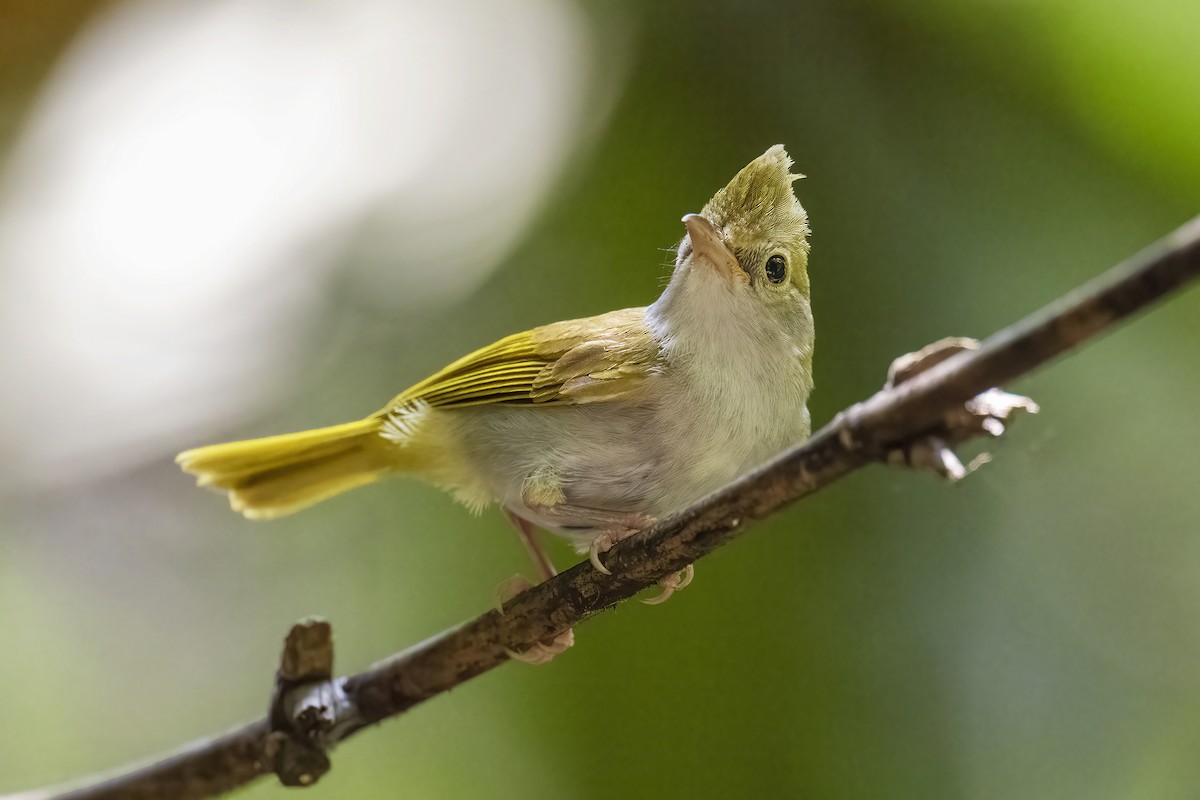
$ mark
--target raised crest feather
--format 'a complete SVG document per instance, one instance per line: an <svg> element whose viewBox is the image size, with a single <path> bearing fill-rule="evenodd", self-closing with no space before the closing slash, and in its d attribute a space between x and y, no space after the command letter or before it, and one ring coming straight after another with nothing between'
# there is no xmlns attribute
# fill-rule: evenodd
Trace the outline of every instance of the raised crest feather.
<svg viewBox="0 0 1200 800"><path fill-rule="evenodd" d="M735 246L742 241L753 240L771 231L788 231L805 238L808 233L807 214L793 193L791 183L805 176L789 172L793 162L782 145L775 145L739 171L729 183L712 197L700 213L725 233L728 240Z"/></svg>

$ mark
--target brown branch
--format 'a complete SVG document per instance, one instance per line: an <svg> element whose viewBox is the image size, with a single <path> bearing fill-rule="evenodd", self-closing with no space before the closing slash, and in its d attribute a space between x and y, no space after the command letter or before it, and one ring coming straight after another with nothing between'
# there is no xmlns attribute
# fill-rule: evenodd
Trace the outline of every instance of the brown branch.
<svg viewBox="0 0 1200 800"><path fill-rule="evenodd" d="M1056 302L988 338L979 349L963 351L843 412L811 439L686 510L616 545L604 558L613 575L601 575L587 561L509 601L503 612L492 611L398 654L362 673L330 681L331 657L327 625L303 622L289 636L269 717L225 735L193 745L162 761L80 788L32 793L26 798L88 800L211 797L274 771L288 784L313 783L328 766L327 749L365 727L398 714L505 662L507 649L521 651L612 606L739 536L751 521L762 519L865 465L940 430L974 396L1026 374L1200 276L1200 216L1166 238Z"/></svg>

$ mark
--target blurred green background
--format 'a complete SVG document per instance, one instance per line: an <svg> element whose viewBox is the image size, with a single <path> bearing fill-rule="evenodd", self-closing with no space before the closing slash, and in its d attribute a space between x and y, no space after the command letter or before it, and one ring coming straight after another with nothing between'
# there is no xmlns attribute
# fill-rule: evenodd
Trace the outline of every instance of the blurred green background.
<svg viewBox="0 0 1200 800"><path fill-rule="evenodd" d="M945 335L988 335L1168 232L1200 210L1200 5L1173 0L638 2L522 0L500 10L480 2L172 3L0 2L0 259L0 461L0 793L55 783L155 754L262 714L282 637L294 619L318 613L335 623L339 672L353 671L489 608L498 582L530 567L498 512L474 518L438 492L409 481L375 485L278 523L250 524L175 470L173 453L200 444L357 418L445 362L514 329L651 301L666 278L680 220L765 147L783 141L807 178L796 186L813 224L811 271L818 336L813 418L818 423L879 387L891 358ZM731 797L1193 798L1200 792L1200 423L1199 294L1192 292L1015 386L1044 407L993 448L997 459L961 485L871 468L800 504L698 565L695 584L661 608L627 604L580 627L577 647L544 668L508 665L345 744L311 797ZM266 780L242 797L283 795ZM553 541L560 565L578 558Z"/></svg>

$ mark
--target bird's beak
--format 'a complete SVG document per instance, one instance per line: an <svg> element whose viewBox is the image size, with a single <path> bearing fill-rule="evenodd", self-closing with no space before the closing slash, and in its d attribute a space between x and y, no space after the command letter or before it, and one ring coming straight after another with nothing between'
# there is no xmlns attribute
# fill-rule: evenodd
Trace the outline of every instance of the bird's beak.
<svg viewBox="0 0 1200 800"><path fill-rule="evenodd" d="M698 214L691 213L684 216L682 220L686 227L694 255L709 263L725 280L747 282L749 277L741 267L736 258L725 243L720 233L708 219Z"/></svg>

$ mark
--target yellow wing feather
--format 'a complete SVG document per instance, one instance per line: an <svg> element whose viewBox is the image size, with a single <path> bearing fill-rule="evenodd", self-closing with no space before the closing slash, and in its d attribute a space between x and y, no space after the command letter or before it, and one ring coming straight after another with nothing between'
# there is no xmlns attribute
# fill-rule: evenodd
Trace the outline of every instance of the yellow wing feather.
<svg viewBox="0 0 1200 800"><path fill-rule="evenodd" d="M418 400L435 407L450 408L485 404L546 405L580 404L609 400L636 392L653 368L659 353L657 344L644 324L644 309L636 307L589 318L556 323L505 337L456 361L397 396L379 413L384 414Z"/></svg>

